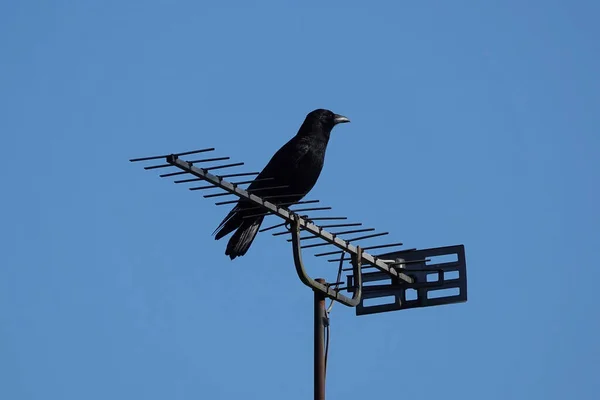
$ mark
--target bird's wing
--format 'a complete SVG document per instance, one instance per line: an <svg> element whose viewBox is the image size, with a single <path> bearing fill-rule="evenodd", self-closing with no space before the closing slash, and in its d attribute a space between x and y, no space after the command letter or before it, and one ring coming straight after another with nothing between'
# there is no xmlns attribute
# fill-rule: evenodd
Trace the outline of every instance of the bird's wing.
<svg viewBox="0 0 600 400"><path fill-rule="evenodd" d="M260 189L288 183L300 161L308 152L310 148L308 143L301 142L298 137L294 137L277 151L257 177L255 181L250 184L248 188L257 191L262 192ZM258 193L254 193L258 196L262 196ZM263 180L268 178L272 180Z"/></svg>

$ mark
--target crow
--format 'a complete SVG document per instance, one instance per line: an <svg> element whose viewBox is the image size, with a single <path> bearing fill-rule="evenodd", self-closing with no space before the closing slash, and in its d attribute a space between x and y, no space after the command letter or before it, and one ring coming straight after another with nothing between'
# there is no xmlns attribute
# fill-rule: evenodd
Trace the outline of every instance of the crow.
<svg viewBox="0 0 600 400"><path fill-rule="evenodd" d="M300 201L314 186L322 170L325 154L331 131L336 124L351 122L348 118L325 109L317 109L308 114L296 135L277 151L266 166L247 188L249 192L277 205L288 205ZM240 199L236 205L229 213L213 233L217 241L235 230L228 243L225 252L232 260L239 256L243 256L248 250L255 237L264 218L261 214L262 210L247 201Z"/></svg>

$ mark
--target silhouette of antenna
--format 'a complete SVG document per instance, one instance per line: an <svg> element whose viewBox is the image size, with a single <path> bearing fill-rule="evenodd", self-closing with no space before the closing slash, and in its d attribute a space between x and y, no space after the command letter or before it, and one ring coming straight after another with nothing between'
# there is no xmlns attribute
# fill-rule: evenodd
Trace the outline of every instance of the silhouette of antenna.
<svg viewBox="0 0 600 400"><path fill-rule="evenodd" d="M314 371L315 399L325 399L325 372L329 335L329 321L325 303L326 297L349 307L354 307L358 316L421 307L426 307L463 302L467 301L467 282L464 246L460 245L423 249L399 249L403 244L399 242L361 244L365 241L382 238L390 234L351 220L347 216L331 215L322 212L333 210L331 206L322 206L320 201L316 199L274 204L270 202L284 196L257 196L242 186L251 183L258 172L237 172L218 174L224 170L243 166L244 162L229 162L230 157L211 157L183 160L181 157L216 151L213 147L186 152L131 159L131 162L165 161L160 164L145 166L144 170L169 169L174 171L160 174L161 178L177 177L175 184L201 183L201 186L188 186L189 191L199 192L207 199L226 199L214 202L218 206L235 204L240 201L253 205L247 209L256 211L244 218L275 215L282 222L262 228L258 232L269 232L275 237L282 237L292 244L293 258L299 279L314 291ZM312 255L319 258L332 256L325 261L338 264L337 280L328 283L324 279L310 277L305 268L303 252L321 251ZM383 249L392 251L379 254L370 254L372 250L379 251ZM276 189L285 187L274 185L265 189ZM271 178L260 178L268 182Z"/></svg>

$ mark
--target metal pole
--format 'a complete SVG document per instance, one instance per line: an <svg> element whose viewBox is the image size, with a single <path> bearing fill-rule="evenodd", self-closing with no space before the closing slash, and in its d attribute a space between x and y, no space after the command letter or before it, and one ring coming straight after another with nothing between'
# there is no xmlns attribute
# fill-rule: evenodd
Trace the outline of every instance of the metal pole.
<svg viewBox="0 0 600 400"><path fill-rule="evenodd" d="M324 338L325 314L325 297L322 291L314 290L314 400L325 400L325 371L324 348ZM325 284L325 280L321 278L317 278L316 281L322 284Z"/></svg>

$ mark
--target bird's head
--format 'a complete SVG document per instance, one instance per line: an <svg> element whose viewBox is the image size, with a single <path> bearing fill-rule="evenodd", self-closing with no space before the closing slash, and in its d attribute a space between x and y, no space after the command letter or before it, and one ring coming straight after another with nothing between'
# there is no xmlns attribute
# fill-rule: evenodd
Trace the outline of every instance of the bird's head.
<svg viewBox="0 0 600 400"><path fill-rule="evenodd" d="M346 117L338 114L336 114L329 110L323 109L316 109L308 114L303 125L305 127L310 129L310 131L315 132L321 131L328 135L331 131L335 125L342 123L346 123L351 121Z"/></svg>

